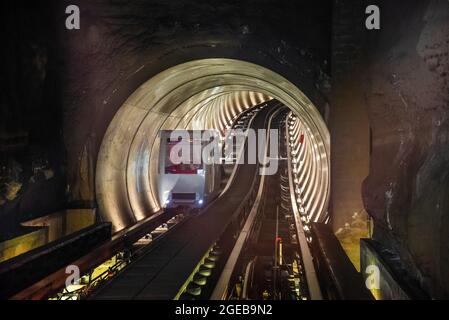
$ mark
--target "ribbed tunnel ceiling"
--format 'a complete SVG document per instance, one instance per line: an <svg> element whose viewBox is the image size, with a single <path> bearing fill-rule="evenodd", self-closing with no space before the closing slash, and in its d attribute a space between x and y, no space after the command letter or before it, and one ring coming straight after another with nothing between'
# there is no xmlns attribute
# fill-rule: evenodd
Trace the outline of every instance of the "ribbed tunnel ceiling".
<svg viewBox="0 0 449 320"><path fill-rule="evenodd" d="M262 67L241 61L225 59L205 59L182 64L169 69L157 75L142 85L125 103L119 110L110 125L103 141L97 164L96 188L100 211L106 220L112 221L115 231L126 228L160 210L163 199L158 189L159 183L159 143L158 134L160 130L189 129L216 129L223 132L241 112L251 107L275 98L291 108L310 132L310 141L315 147L321 167L329 168L330 140L327 128L318 111L300 90L282 77ZM328 192L326 187L321 195L327 204ZM329 182L329 170L325 170L323 180Z"/></svg>
<svg viewBox="0 0 449 320"><path fill-rule="evenodd" d="M206 103L201 104L200 108L195 108L193 112L189 112L189 116L187 120L189 123L186 127L189 129L214 129L218 130L223 134L225 130L229 127L240 114L251 107L261 104L272 99L271 97L261 93L250 91L236 91L226 92L214 95L213 90L207 90L204 95L210 94L210 96Z"/></svg>

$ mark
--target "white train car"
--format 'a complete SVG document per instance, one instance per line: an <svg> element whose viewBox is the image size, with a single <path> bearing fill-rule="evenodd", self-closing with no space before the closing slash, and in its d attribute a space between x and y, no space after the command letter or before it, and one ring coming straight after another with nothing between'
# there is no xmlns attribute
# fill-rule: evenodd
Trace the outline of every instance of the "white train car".
<svg viewBox="0 0 449 320"><path fill-rule="evenodd" d="M197 137L202 135L194 135L192 131L166 130L161 132L161 136L159 166L159 192L160 202L164 208L176 208L181 206L191 208L201 208L218 195L221 181L221 164L205 164L202 160L198 150L202 150L209 142ZM171 156L174 148L187 150L190 149L189 161L173 161Z"/></svg>

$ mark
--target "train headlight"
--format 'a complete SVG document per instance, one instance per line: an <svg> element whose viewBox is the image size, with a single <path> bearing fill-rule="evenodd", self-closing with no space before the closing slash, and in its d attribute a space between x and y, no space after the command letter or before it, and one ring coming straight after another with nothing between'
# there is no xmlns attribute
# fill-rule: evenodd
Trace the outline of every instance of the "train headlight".
<svg viewBox="0 0 449 320"><path fill-rule="evenodd" d="M201 198L199 201L198 199L198 204L201 205L203 204L203 200Z"/></svg>

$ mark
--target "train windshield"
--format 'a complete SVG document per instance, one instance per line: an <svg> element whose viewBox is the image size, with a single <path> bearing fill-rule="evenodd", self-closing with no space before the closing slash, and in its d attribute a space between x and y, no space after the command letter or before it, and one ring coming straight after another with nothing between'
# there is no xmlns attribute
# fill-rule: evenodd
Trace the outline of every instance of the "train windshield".
<svg viewBox="0 0 449 320"><path fill-rule="evenodd" d="M181 139L173 140L167 137L166 142L165 174L199 174L199 170L203 170L202 151L204 144L201 139ZM184 152L188 152L188 155L182 154ZM173 159L174 155L176 159ZM181 163L179 160L181 158Z"/></svg>

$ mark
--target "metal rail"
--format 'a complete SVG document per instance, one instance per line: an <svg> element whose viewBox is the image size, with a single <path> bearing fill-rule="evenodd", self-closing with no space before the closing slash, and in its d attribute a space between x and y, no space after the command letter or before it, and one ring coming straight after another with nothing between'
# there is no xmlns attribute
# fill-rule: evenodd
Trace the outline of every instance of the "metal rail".
<svg viewBox="0 0 449 320"><path fill-rule="evenodd" d="M322 300L323 298L321 291L320 286L316 272L312 255L306 237L303 227L296 201L294 190L293 178L291 162L291 150L290 145L287 141L288 172L290 191L291 200L294 217L296 228L299 249L302 255L303 263L306 275L307 284L309 292L310 298L313 300ZM288 126L286 126L286 137L289 137Z"/></svg>
<svg viewBox="0 0 449 320"><path fill-rule="evenodd" d="M264 183L264 175L261 179L257 169L252 183L250 189L251 191L247 194L242 202L234 213L231 221L235 220L238 217L242 217L241 220L247 220L253 219L254 213L254 207L259 205L261 188ZM203 262L207 258L208 254L208 252L198 264L192 272L187 280L180 289L175 298L175 299L179 299L186 290L189 284L193 282L194 277L200 268ZM237 171L238 165L245 151L247 145L247 141L245 138L245 143L241 146L238 157L233 173L230 179L231 183L228 183L227 187L219 197L223 196L227 190L228 190ZM221 273L218 283L230 282L221 277L230 277L232 273L228 275L228 264L227 262ZM215 296L219 294L216 290L217 285L215 285L210 299L215 300L219 300ZM269 116L268 127L270 127L273 116L280 111L276 111L271 115ZM248 125L249 129L257 115L256 113L251 119ZM241 234L247 232L245 229L246 223L240 233ZM233 250L230 254L231 257L236 254ZM238 237L236 244L243 240ZM265 144L265 154L267 153L267 144ZM257 184L259 184L259 188L255 189ZM269 137L268 132L266 137ZM229 257L227 261L229 261Z"/></svg>
<svg viewBox="0 0 449 320"><path fill-rule="evenodd" d="M238 238L216 285L211 297L212 300L223 300L227 295L229 283L242 250L250 234L255 220L259 212L259 208L264 190L265 182L265 175L262 175L259 186L256 199L255 200L249 215L243 228L240 233ZM270 116L270 119L267 128L271 128L272 119L282 110L278 110ZM265 144L264 156L265 160L267 159L268 143ZM267 131L267 141L269 141L269 131ZM265 167L263 169L265 172Z"/></svg>

